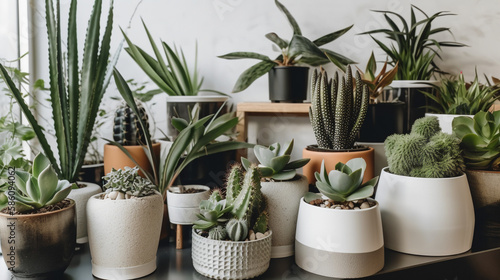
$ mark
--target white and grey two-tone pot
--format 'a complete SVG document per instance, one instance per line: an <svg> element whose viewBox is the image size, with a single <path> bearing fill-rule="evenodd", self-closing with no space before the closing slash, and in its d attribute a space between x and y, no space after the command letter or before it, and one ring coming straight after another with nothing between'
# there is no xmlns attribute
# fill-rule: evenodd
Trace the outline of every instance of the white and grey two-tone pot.
<svg viewBox="0 0 500 280"><path fill-rule="evenodd" d="M180 188L176 186L177 187L171 187L167 192L167 202L169 218L171 223L179 225L191 225L198 219L195 215L199 213L199 205L201 201L206 200L210 197L210 189L208 186L200 185L185 185L184 188L189 189L195 189L200 190L200 192L192 193L180 193Z"/></svg>

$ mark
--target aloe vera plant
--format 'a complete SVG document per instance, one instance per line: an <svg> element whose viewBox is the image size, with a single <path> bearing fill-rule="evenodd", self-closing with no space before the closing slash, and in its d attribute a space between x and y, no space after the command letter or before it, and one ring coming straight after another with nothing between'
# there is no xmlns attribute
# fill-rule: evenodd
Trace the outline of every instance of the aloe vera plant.
<svg viewBox="0 0 500 280"><path fill-rule="evenodd" d="M52 167L48 158L40 152L34 159L31 173L21 170L15 170L15 187L11 194L9 189L9 195L15 198L10 200L0 199L0 210L8 206L13 206L9 204L13 200L15 211L23 213L42 208L45 206L55 204L65 199L71 190L71 184L66 180L59 180L56 173Z"/></svg>
<svg viewBox="0 0 500 280"><path fill-rule="evenodd" d="M372 38L377 44L390 58L389 64L395 66L398 62L398 69L395 80L428 80L435 72L439 72L440 70L433 60L437 57L441 60L440 52L442 47L462 47L466 45L457 42L449 41L439 41L431 37L440 33L445 32L451 33L450 28L441 27L432 29L432 24L435 20L441 17L454 15L452 13L441 11L429 16L422 10L412 4L411 11L411 19L409 24L405 18L396 12L376 10L373 12L382 13L390 28L377 29L365 32L360 34L383 34L394 43L386 44L372 36ZM415 9L419 11L425 18L417 21ZM400 22L399 26L391 16L393 16Z"/></svg>
<svg viewBox="0 0 500 280"><path fill-rule="evenodd" d="M244 71L239 77L232 91L234 93L242 91L252 84L255 80L267 73L275 66L281 66L304 65L317 66L329 63L331 61L340 69L345 70L346 65L355 63L355 62L339 53L320 47L335 40L350 30L353 25L337 31L330 33L312 41L302 35L302 32L297 22L284 5L275 0L275 3L278 8L286 17L293 29L293 37L289 40L283 39L273 32L266 34L265 37L274 43L282 53L272 61L268 56L253 52L234 52L219 56L220 58L229 59L256 59L261 61Z"/></svg>
<svg viewBox="0 0 500 280"><path fill-rule="evenodd" d="M60 178L72 182L76 182L87 151L100 104L111 77L112 67L116 63L117 57L110 58L110 44L113 21L113 6L111 1L104 33L100 39L102 0L95 0L88 27L82 56L84 61L79 68L77 21L77 0L71 0L69 12L67 42L63 42L61 34L62 25L60 17L60 4L57 0L55 10L52 0L45 0L49 48L50 102L53 116L55 134L59 155L59 160L56 159L44 133L44 129L40 126L20 92L9 76L4 66L0 65L2 76L34 131L46 156ZM67 49L63 51L65 44Z"/></svg>

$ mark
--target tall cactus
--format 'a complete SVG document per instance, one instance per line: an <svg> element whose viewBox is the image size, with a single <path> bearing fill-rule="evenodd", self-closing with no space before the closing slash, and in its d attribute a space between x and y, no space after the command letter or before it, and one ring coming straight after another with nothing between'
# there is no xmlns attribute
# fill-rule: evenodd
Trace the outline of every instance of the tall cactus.
<svg viewBox="0 0 500 280"><path fill-rule="evenodd" d="M116 142L120 144L125 146L132 145L145 145L146 143L145 136L143 132L140 128L140 124L137 117L133 112L131 108L125 104L123 104L115 111L114 124L114 131L113 137ZM146 125L146 129L149 129L149 125L148 116L144 107L139 103L137 103L138 108L140 115L140 117Z"/></svg>
<svg viewBox="0 0 500 280"><path fill-rule="evenodd" d="M360 74L356 70L355 83L353 80L351 68L347 67L346 73L339 81L339 76L337 72L333 79L329 79L324 69L315 70L312 76L311 84L312 96L312 101L309 113L310 119L319 148L337 150L352 149L362 124L366 116L369 99L369 93L367 85L363 84Z"/></svg>

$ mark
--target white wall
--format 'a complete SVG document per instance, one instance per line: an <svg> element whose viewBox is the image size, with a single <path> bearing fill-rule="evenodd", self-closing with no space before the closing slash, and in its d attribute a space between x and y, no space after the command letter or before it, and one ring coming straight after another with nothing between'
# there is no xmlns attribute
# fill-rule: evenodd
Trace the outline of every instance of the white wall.
<svg viewBox="0 0 500 280"><path fill-rule="evenodd" d="M250 1L236 0L143 0L127 32L134 42L149 51L150 49L139 18L144 19L154 37L182 46L189 61L193 61L194 43L198 40L199 52L199 70L205 77L204 87L230 92L239 74L256 61L250 60L225 60L215 57L233 51L255 51L274 57L276 53L272 51L271 44L264 36L267 32L275 32L288 39L292 32L285 18L270 0L254 0ZM372 49L380 61L386 58L368 36L355 35L361 32L384 26L385 22L381 15L369 10L390 10L398 12L409 18L410 3L416 4L430 15L443 9L459 15L436 19L435 25L451 27L455 39L470 46L466 48L445 49L442 61L437 62L443 70L453 73L463 72L470 80L476 67L480 74L485 73L489 76L500 76L500 54L498 34L500 27L500 7L495 0L460 1L452 0L433 1L383 0L374 1L366 0L349 1L329 0L282 0L300 24L304 35L312 39L355 23L353 30L338 40L326 46L359 62L359 67L363 69ZM293 136L297 142L294 155L299 158L301 147L315 142L308 119L276 118L272 121L256 118L251 128L250 140L265 144L275 141L286 141ZM43 20L43 1L32 1L33 8L38 16L34 21L37 29L35 33L35 59L32 68L37 78L47 78L46 44ZM114 46L122 39L118 26L126 29L132 14L139 0L115 0L115 17ZM268 100L267 77L262 77L243 92L232 95L235 102ZM124 51L117 66L127 79L132 78L138 81L149 80ZM79 1L79 28L82 42L90 10L90 1ZM164 98L156 96L152 110L160 128L165 126L165 111ZM108 96L117 95L113 84L109 87ZM442 34L439 39L454 39L450 34ZM105 102L109 110L113 110L116 103ZM69 0L62 0L63 10L67 10ZM334 67L327 67L332 72Z"/></svg>

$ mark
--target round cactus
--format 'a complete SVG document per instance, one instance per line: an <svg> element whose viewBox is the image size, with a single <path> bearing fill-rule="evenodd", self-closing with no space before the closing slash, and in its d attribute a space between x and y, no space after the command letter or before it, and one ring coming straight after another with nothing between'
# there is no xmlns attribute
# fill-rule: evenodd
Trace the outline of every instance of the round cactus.
<svg viewBox="0 0 500 280"><path fill-rule="evenodd" d="M222 225L221 227L220 225L210 229L208 235L210 239L219 240L226 240L228 235L226 230Z"/></svg>
<svg viewBox="0 0 500 280"><path fill-rule="evenodd" d="M129 106L123 104L115 111L114 124L114 132L113 137L116 142L120 144L125 146L130 145L140 145L146 143L144 133L140 128L140 124L137 117ZM149 128L148 116L145 109L140 102L136 101L139 112L139 114L146 126L145 130Z"/></svg>
<svg viewBox="0 0 500 280"><path fill-rule="evenodd" d="M248 235L249 230L248 228L248 224L246 219L231 219L226 225L227 234L232 241L242 241L246 239Z"/></svg>

